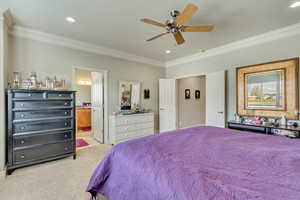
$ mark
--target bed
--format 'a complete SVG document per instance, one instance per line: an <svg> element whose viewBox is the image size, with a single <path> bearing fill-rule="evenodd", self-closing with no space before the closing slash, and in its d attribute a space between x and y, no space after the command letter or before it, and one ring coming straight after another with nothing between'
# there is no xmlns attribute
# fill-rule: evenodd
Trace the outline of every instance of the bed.
<svg viewBox="0 0 300 200"><path fill-rule="evenodd" d="M113 147L96 169L90 180L87 190L94 197L99 193L111 200L255 200L300 200L300 140L276 136L271 136L207 126L202 126L182 130L178 130L121 143Z"/></svg>

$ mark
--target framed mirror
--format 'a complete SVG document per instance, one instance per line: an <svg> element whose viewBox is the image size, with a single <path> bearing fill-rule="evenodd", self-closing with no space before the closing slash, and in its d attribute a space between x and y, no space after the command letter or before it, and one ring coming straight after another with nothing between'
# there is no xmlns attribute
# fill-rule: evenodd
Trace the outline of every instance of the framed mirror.
<svg viewBox="0 0 300 200"><path fill-rule="evenodd" d="M119 100L120 110L131 110L140 105L140 94L141 86L140 82L130 81L120 81L119 84Z"/></svg>

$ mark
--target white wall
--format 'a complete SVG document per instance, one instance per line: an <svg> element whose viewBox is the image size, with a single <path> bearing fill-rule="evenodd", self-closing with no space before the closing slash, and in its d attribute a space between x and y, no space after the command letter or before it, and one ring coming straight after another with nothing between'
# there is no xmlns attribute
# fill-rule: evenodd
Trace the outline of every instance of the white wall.
<svg viewBox="0 0 300 200"><path fill-rule="evenodd" d="M75 88L77 92L76 95L76 105L82 105L83 102L91 102L91 86L89 85L79 85L78 82L81 81L92 81L91 78L91 72L89 71L77 69L75 70L76 78L76 88Z"/></svg>
<svg viewBox="0 0 300 200"><path fill-rule="evenodd" d="M292 37L282 39L246 48L230 52L215 56L207 57L196 61L167 68L167 77L170 78L183 76L195 74L204 74L217 71L223 70L227 70L227 119L233 119L234 114L236 111L236 95L235 68L237 67L250 65L285 59L292 58L300 56L300 34Z"/></svg>
<svg viewBox="0 0 300 200"><path fill-rule="evenodd" d="M118 94L119 80L124 80L141 81L141 89L148 88L151 90L151 96L150 100L146 100L142 99L141 104L146 108L154 110L157 118L158 108L158 79L165 77L165 69L163 68L120 59L107 56L90 53L72 49L31 40L10 35L10 46L9 51L10 55L9 64L10 70L10 77L13 71L19 71L27 75L32 71L36 71L39 77L52 76L52 77L56 75L58 79L66 79L67 86L71 87L72 83L73 66L82 67L95 68L108 70L108 78L109 114L110 114L118 109ZM158 121L156 120L156 128L158 128Z"/></svg>
<svg viewBox="0 0 300 200"><path fill-rule="evenodd" d="M200 125L198 124L204 125L205 123L205 97L206 99L205 92L205 76L199 76L195 77L192 77L180 79L178 81L178 120L179 128L190 127L194 125ZM185 89L190 89L191 91L191 98L189 99L185 99ZM195 99L195 90L200 90L200 99Z"/></svg>

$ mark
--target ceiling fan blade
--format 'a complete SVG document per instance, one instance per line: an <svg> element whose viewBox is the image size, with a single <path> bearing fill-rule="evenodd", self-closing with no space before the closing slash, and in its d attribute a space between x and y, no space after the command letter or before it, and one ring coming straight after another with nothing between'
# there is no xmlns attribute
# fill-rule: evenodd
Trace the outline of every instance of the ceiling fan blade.
<svg viewBox="0 0 300 200"><path fill-rule="evenodd" d="M150 19L144 18L140 20L142 22L153 25L165 28L166 26L166 25L155 21Z"/></svg>
<svg viewBox="0 0 300 200"><path fill-rule="evenodd" d="M191 4L189 4L179 16L176 21L176 22L178 25L182 25L186 23L198 9L195 5Z"/></svg>
<svg viewBox="0 0 300 200"><path fill-rule="evenodd" d="M151 41L160 37L168 33L162 33L160 34L155 36L145 41Z"/></svg>
<svg viewBox="0 0 300 200"><path fill-rule="evenodd" d="M180 45L184 43L185 41L181 33L179 32L173 34L176 41L178 45Z"/></svg>
<svg viewBox="0 0 300 200"><path fill-rule="evenodd" d="M214 28L214 26L210 25L206 25L208 26L183 26L182 31L185 32L209 32L213 30Z"/></svg>

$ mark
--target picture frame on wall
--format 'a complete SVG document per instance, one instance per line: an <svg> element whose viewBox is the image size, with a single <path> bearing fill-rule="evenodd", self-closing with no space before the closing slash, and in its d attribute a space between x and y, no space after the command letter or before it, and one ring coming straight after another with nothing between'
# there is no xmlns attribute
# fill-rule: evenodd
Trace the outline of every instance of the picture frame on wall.
<svg viewBox="0 0 300 200"><path fill-rule="evenodd" d="M201 95L201 94L200 90L195 90L195 99L200 99Z"/></svg>
<svg viewBox="0 0 300 200"><path fill-rule="evenodd" d="M284 117L295 120L300 118L296 112L299 107L299 100L298 96L299 88L298 82L299 70L299 58L294 58L292 59L282 60L278 61L242 67L236 68L237 107L238 115L243 116L269 117L274 118L279 118Z"/></svg>
<svg viewBox="0 0 300 200"><path fill-rule="evenodd" d="M150 89L144 89L144 99L150 99Z"/></svg>
<svg viewBox="0 0 300 200"><path fill-rule="evenodd" d="M191 97L191 93L190 89L185 89L185 99L190 99Z"/></svg>

